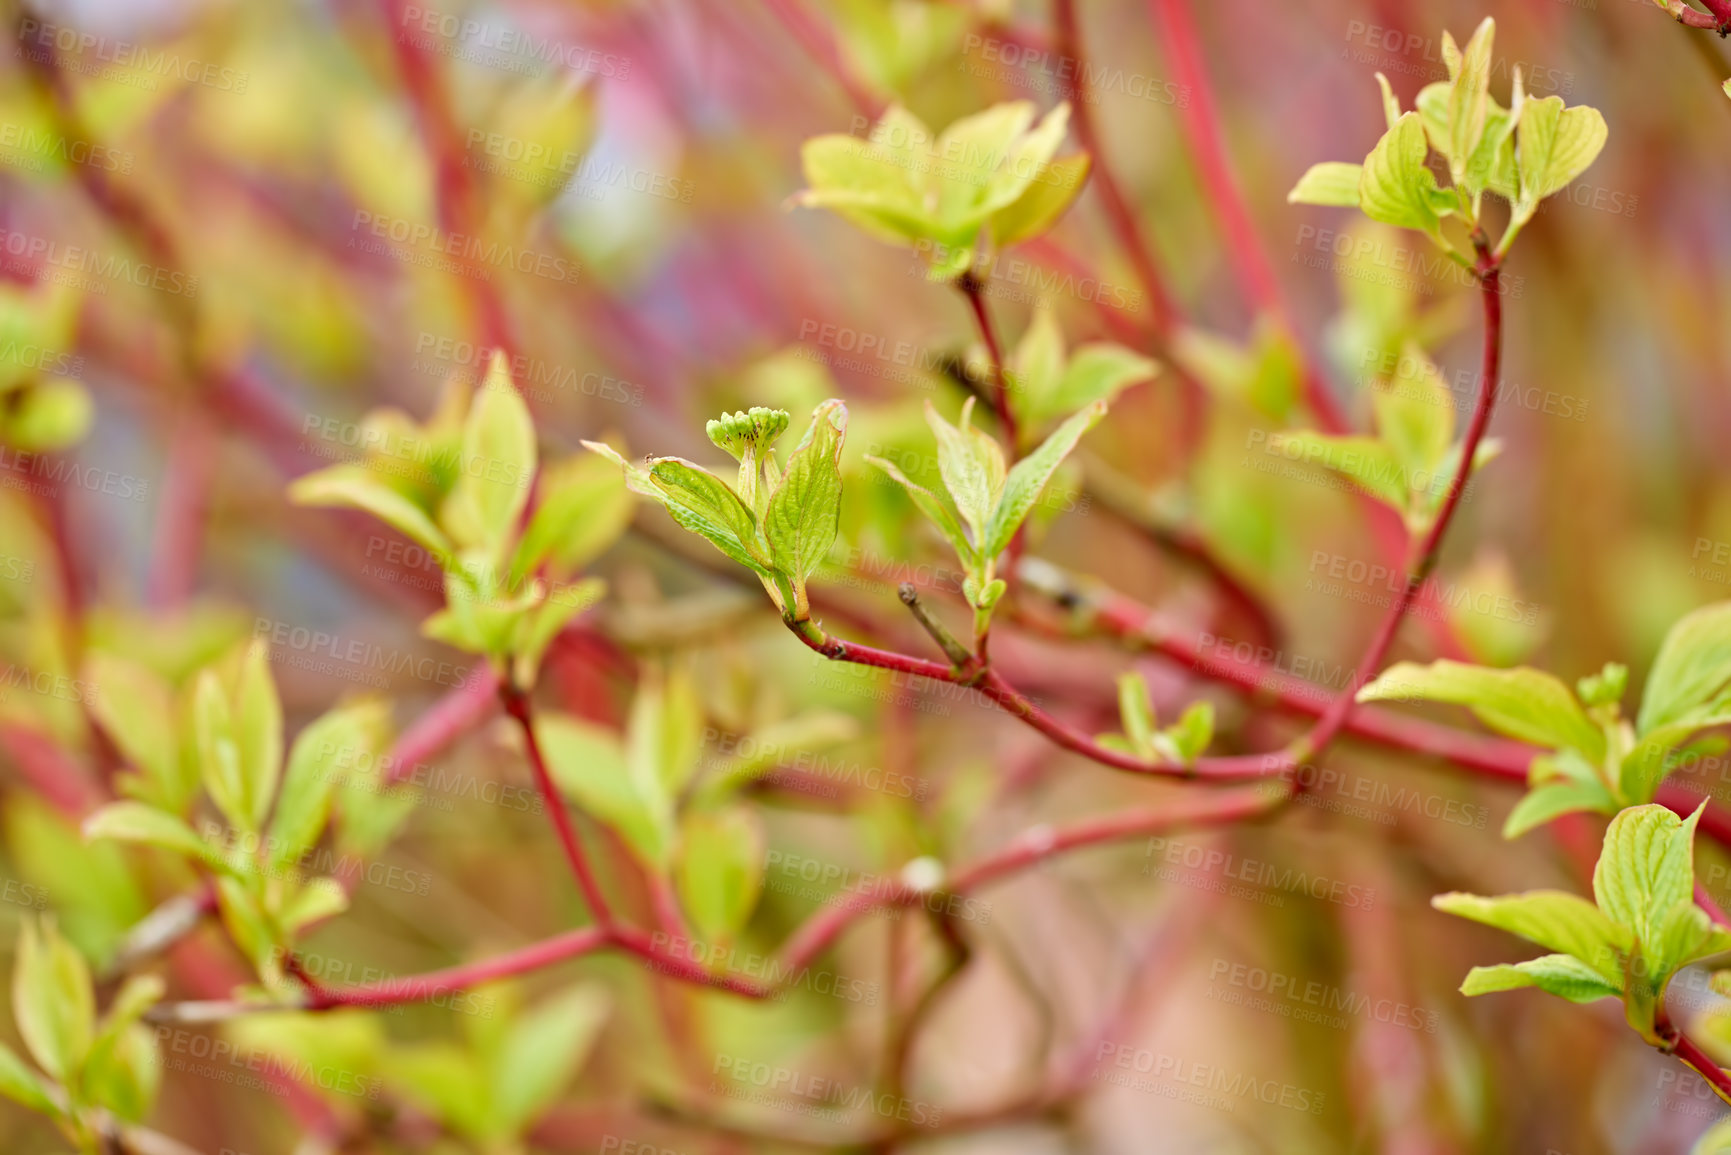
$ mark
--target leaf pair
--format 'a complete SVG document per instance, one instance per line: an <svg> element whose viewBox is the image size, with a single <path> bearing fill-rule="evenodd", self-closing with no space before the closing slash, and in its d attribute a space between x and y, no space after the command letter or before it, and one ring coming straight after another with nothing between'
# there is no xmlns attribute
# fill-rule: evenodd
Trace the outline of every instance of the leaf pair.
<svg viewBox="0 0 1731 1155"><path fill-rule="evenodd" d="M373 514L424 548L445 572L446 608L423 622L423 634L465 651L486 656L522 686L532 685L545 649L566 625L600 598L599 582L546 584L535 576L544 563L565 574L592 559L621 534L629 517L629 504L598 468L581 458L548 468L541 480L539 505L527 525L520 528L539 466L533 420L512 382L503 353L494 352L483 388L471 399L460 383L453 383L434 417L423 427L396 411L376 411L363 426L362 441L370 447L367 463L336 466L304 476L290 486L290 498L300 504L352 508Z"/></svg>
<svg viewBox="0 0 1731 1155"><path fill-rule="evenodd" d="M1528 668L1500 670L1447 661L1392 666L1360 691L1358 701L1435 701L1465 706L1496 732L1546 749L1529 767L1529 792L1509 815L1503 834L1511 839L1564 813L1587 811L1609 814L1651 801L1664 778L1686 751L1689 740L1702 730L1731 722L1731 603L1715 603L1684 616L1667 632L1648 677L1640 710L1633 725L1621 718L1617 704L1628 682L1626 668L1609 662L1600 674L1578 680L1575 691L1551 674Z"/></svg>
<svg viewBox="0 0 1731 1155"><path fill-rule="evenodd" d="M1163 729L1159 727L1144 678L1138 671L1123 673L1118 679L1118 697L1123 730L1121 734L1102 734L1097 740L1101 745L1135 755L1148 761L1191 766L1206 750L1212 740L1214 728L1214 712L1211 703L1197 702L1188 707L1174 724Z"/></svg>
<svg viewBox="0 0 1731 1155"><path fill-rule="evenodd" d="M650 458L642 467L629 462L608 445L587 441L582 444L623 468L629 490L658 501L681 526L704 537L725 555L755 572L785 617L794 622L810 616L805 582L826 557L838 534L841 496L840 457L847 430L847 409L840 400L829 400L816 407L808 430L782 466L772 448L790 422L786 411L757 408L708 422L709 438L739 461L737 491L698 465L677 457Z"/></svg>
<svg viewBox="0 0 1731 1155"><path fill-rule="evenodd" d="M1400 364L1415 370L1396 378L1376 378L1370 385L1376 436L1330 436L1306 431L1280 435L1277 444L1288 456L1313 462L1345 477L1369 495L1401 512L1411 532L1422 533L1433 521L1459 473L1462 446L1454 444L1456 413L1453 395L1432 362L1417 345L1408 344ZM1475 450L1474 471L1493 458L1501 449L1495 439L1487 439Z"/></svg>
<svg viewBox="0 0 1731 1155"><path fill-rule="evenodd" d="M958 423L951 426L928 401L925 416L937 442L938 466L948 500L913 481L891 462L870 456L866 459L905 488L915 503L951 543L968 574L963 590L976 610L988 613L1005 588L995 573L996 558L1009 546L1065 457L1106 412L1106 401L1095 400L1060 424L1037 448L1010 468L996 439L971 424L973 398L964 403Z"/></svg>
<svg viewBox="0 0 1731 1155"><path fill-rule="evenodd" d="M1042 300L1035 309L1033 320L1004 366L1010 408L1022 428L1037 428L1054 419L1077 412L1096 402L1110 403L1125 387L1154 378L1159 366L1150 359L1110 342L1093 342L1068 352L1051 303Z"/></svg>
<svg viewBox="0 0 1731 1155"><path fill-rule="evenodd" d="M852 737L856 730L849 719L823 714L800 717L752 737L740 745L769 755L724 762L699 782L703 717L690 674L679 670L646 678L637 692L623 744L610 731L566 714L542 714L535 729L555 782L593 817L615 831L651 872L671 878L687 915L709 942L725 941L743 929L757 903L763 884L765 833L755 813L733 800L738 788L778 764L778 754L791 746L812 749Z"/></svg>
<svg viewBox="0 0 1731 1155"><path fill-rule="evenodd" d="M388 709L380 702L361 702L334 710L313 721L297 737L284 764L281 708L263 644L254 642L241 657L200 671L181 727L161 726L160 719L115 706L114 686L149 686L151 702L175 717L165 689L148 681L141 669L109 656L99 668L125 676L105 690L97 716L130 761L175 762L178 751L189 751L200 784L229 826L207 823L201 833L187 820L197 796L177 781L175 794L167 794L156 772L143 767L124 781L135 799L104 806L85 819L84 836L158 847L216 875L218 905L232 934L270 983L280 980L280 955L305 927L346 909L347 895L336 879L303 877L302 860L321 840L334 812L342 813L340 847L352 854L376 853L405 817L415 797L411 790L384 790L382 757L387 747Z"/></svg>
<svg viewBox="0 0 1731 1155"><path fill-rule="evenodd" d="M1068 104L1060 104L1035 125L1033 104L1020 101L998 105L953 123L938 137L899 104L886 110L867 141L841 133L807 140L801 154L808 187L793 198L799 205L828 208L878 239L935 252L931 278L945 281L969 270L982 234L997 248L1035 237L1052 226L1079 192L1090 168L1087 155L1052 161L1064 138L1069 115Z"/></svg>
<svg viewBox="0 0 1731 1155"><path fill-rule="evenodd" d="M55 1120L74 1143L99 1130L94 1112L105 1112L134 1123L148 1115L154 1104L162 1070L154 1031L139 1025L143 1014L163 996L163 980L154 976L133 976L116 993L107 1014L98 1021L92 979L86 960L58 932L52 922L23 922L13 975L13 1006L17 1028L29 1053L46 1077L29 1067L12 1049L0 1044L0 1094Z"/></svg>
<svg viewBox="0 0 1731 1155"><path fill-rule="evenodd" d="M1609 823L1593 879L1595 904L1561 891L1541 891L1491 898L1455 893L1436 896L1431 904L1438 909L1514 933L1556 953L1518 964L1473 968L1460 990L1473 995L1533 986L1578 1003L1619 996L1625 1003L1627 1020L1651 1045L1668 1046L1655 1021L1670 979L1682 966L1731 949L1731 936L1693 902L1693 835L1701 810L1682 820L1662 806L1648 804L1623 810Z"/></svg>
<svg viewBox="0 0 1731 1155"><path fill-rule="evenodd" d="M1518 68L1515 73L1511 106L1505 110L1488 92L1495 27L1487 17L1463 49L1445 31L1442 46L1450 80L1433 83L1419 93L1416 111L1402 112L1385 76L1378 73L1388 130L1361 165L1329 161L1310 168L1288 196L1288 202L1358 207L1373 220L1426 233L1434 242L1466 264L1440 230L1444 218L1459 215L1470 228L1477 228L1483 192L1491 191L1511 202L1511 217L1496 251L1500 257L1543 200L1566 187L1592 163L1605 143L1607 132L1603 117L1592 107L1565 108L1561 97L1527 98ZM1425 160L1432 149L1447 161L1452 187L1440 188Z"/></svg>

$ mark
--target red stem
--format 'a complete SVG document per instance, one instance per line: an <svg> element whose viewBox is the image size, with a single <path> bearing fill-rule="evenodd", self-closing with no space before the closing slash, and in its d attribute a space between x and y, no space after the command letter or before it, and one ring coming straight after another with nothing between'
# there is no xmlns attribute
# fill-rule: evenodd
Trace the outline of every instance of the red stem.
<svg viewBox="0 0 1731 1155"><path fill-rule="evenodd" d="M611 923L610 909L587 860L568 810L548 770L534 730L530 703L527 695L507 681L500 684L500 696L507 713L518 722L524 737L526 751L536 782L569 864L595 920L604 926Z"/></svg>
<svg viewBox="0 0 1731 1155"><path fill-rule="evenodd" d="M1731 1074L1722 1068L1681 1030L1675 1030L1675 1042L1673 1052L1678 1059L1699 1074L1727 1104L1731 1104Z"/></svg>
<svg viewBox="0 0 1731 1155"><path fill-rule="evenodd" d="M410 778L415 771L486 720L497 706L502 685L499 674L488 664L482 663L474 668L460 685L442 697L401 734L391 750L387 784L394 784Z"/></svg>
<svg viewBox="0 0 1731 1155"><path fill-rule="evenodd" d="M1093 180L1109 222L1132 269L1147 294L1153 311L1155 331L1165 338L1169 336L1178 320L1172 299L1130 205L1107 159L1082 88L1084 59L1073 0L1054 0L1055 45L1061 63L1068 62L1065 79L1075 132L1084 149L1090 154Z"/></svg>
<svg viewBox="0 0 1731 1155"><path fill-rule="evenodd" d="M957 285L967 300L991 363L994 390L991 399L1012 460L1019 456L1019 430L1010 404L1008 379L1004 369L1002 349L985 303L983 286L975 276L968 272L958 279Z"/></svg>

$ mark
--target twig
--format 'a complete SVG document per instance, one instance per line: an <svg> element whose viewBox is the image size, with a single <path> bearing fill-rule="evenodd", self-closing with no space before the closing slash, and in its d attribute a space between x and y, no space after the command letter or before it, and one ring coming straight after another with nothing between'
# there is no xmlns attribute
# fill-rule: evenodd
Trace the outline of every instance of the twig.
<svg viewBox="0 0 1731 1155"><path fill-rule="evenodd" d="M539 790L568 862L596 922L605 926L611 922L610 908L587 860L565 802L550 774L534 730L531 704L527 694L508 680L500 680L499 694L505 710L519 725L524 738L525 750Z"/></svg>

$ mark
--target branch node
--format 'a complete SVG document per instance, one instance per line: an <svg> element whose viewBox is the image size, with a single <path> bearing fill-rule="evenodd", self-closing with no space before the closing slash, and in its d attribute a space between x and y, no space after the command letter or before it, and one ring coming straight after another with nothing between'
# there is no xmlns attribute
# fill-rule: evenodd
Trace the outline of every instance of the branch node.
<svg viewBox="0 0 1731 1155"><path fill-rule="evenodd" d="M899 587L898 592L900 599L922 627L943 651L950 661L958 676L971 673L977 678L981 663L931 612L920 600L913 584L904 582Z"/></svg>

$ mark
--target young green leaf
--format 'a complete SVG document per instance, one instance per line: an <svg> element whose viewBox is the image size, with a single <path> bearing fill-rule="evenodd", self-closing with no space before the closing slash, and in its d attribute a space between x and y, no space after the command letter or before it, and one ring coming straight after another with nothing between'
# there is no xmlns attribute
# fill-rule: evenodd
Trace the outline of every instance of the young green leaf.
<svg viewBox="0 0 1731 1155"><path fill-rule="evenodd" d="M1628 951L1632 937L1615 917L1574 894L1549 889L1489 898L1460 893L1442 894L1431 899L1433 908L1507 931L1548 949L1573 956L1609 982L1615 982L1621 990L1622 977L1618 967L1619 952Z"/></svg>
<svg viewBox="0 0 1731 1155"><path fill-rule="evenodd" d="M1693 836L1700 809L1684 821L1664 807L1650 804L1626 809L1613 818L1605 834L1603 847L1593 875L1593 889L1600 909L1609 918L1632 932L1642 944L1656 942L1661 924L1680 903L1692 903L1693 873Z"/></svg>
<svg viewBox="0 0 1731 1155"><path fill-rule="evenodd" d="M407 497L384 483L365 467L358 465L338 465L303 476L289 486L288 495L295 503L308 506L353 508L373 515L425 548L436 558L448 557L453 551L453 545L428 514Z"/></svg>
<svg viewBox="0 0 1731 1155"><path fill-rule="evenodd" d="M628 771L625 755L613 733L568 715L542 711L535 721L536 733L552 775L562 792L574 798L584 810L617 832L645 863L658 870L664 869L673 839L672 815L660 796L646 797Z"/></svg>
<svg viewBox="0 0 1731 1155"><path fill-rule="evenodd" d="M174 812L183 812L197 791L197 778L185 773L175 725L176 711L173 693L167 682L145 665L102 651L95 651L85 660L84 680L92 689L87 701L93 717L139 774L128 778L123 786L129 794Z"/></svg>
<svg viewBox="0 0 1731 1155"><path fill-rule="evenodd" d="M1590 166L1605 145L1609 131L1599 110L1582 106L1566 109L1559 95L1540 99L1527 99L1515 130L1520 195L1514 211L1518 220L1530 216L1540 201L1565 188Z"/></svg>
<svg viewBox="0 0 1731 1155"><path fill-rule="evenodd" d="M992 244L1001 249L1038 236L1048 231L1072 204L1086 181L1091 168L1091 156L1081 154L1041 166L1032 181L1018 198L992 215L989 222Z"/></svg>
<svg viewBox="0 0 1731 1155"><path fill-rule="evenodd" d="M235 741L239 754L244 797L249 810L248 830L261 828L270 811L280 777L284 747L282 710L264 644L256 641L247 648L235 690L233 721Z"/></svg>
<svg viewBox="0 0 1731 1155"><path fill-rule="evenodd" d="M899 468L890 462L874 456L866 456L865 461L879 469L904 488L919 509L947 538L965 567L971 570L976 564L977 554L957 515L944 499L906 477Z"/></svg>
<svg viewBox="0 0 1731 1155"><path fill-rule="evenodd" d="M1139 671L1130 671L1120 675L1117 680L1119 709L1124 734L1132 751L1144 758L1152 759L1155 753L1154 746L1157 725L1145 679Z"/></svg>
<svg viewBox="0 0 1731 1155"><path fill-rule="evenodd" d="M1097 401L1062 423L1035 451L1015 464L1002 483L1002 495L991 514L980 552L982 559L992 559L1006 548L1036 502L1053 474L1083 435L1103 417L1106 411L1105 403Z"/></svg>
<svg viewBox="0 0 1731 1155"><path fill-rule="evenodd" d="M537 1003L513 1023L490 1061L487 1083L490 1092L489 1133L498 1140L511 1140L523 1134L555 1101L580 1070L604 1027L610 1010L610 999L600 987L580 984Z"/></svg>
<svg viewBox="0 0 1731 1155"><path fill-rule="evenodd" d="M1472 156L1479 148L1485 134L1491 59L1495 28L1494 20L1487 17L1481 23L1464 50L1456 50L1454 42L1447 32L1443 33L1445 54L1449 56L1451 80L1448 105L1449 135L1445 155L1449 158L1452 179L1457 186L1468 187L1468 173Z"/></svg>
<svg viewBox="0 0 1731 1155"><path fill-rule="evenodd" d="M75 1075L89 1052L95 1033L94 994L89 970L82 956L58 932L52 923L26 920L21 925L13 983L14 1015L19 1032L38 1065L55 1079L66 1082Z"/></svg>
<svg viewBox="0 0 1731 1155"><path fill-rule="evenodd" d="M335 788L345 772L356 773L379 757L377 742L383 728L386 709L381 703L364 703L328 711L303 729L293 745L269 829L267 868L274 872L295 863L316 844L328 820Z"/></svg>
<svg viewBox="0 0 1731 1155"><path fill-rule="evenodd" d="M1578 750L1595 764L1605 755L1605 735L1587 716L1566 685L1548 673L1528 668L1498 670L1441 659L1427 666L1404 661L1388 668L1358 693L1358 701L1434 701L1466 706L1488 727L1508 737L1549 748Z"/></svg>
<svg viewBox="0 0 1731 1155"><path fill-rule="evenodd" d="M1617 800L1603 784L1594 779L1585 781L1571 779L1544 783L1533 787L1510 812L1502 831L1503 838L1512 840L1565 813L1584 812L1608 813L1617 809Z"/></svg>
<svg viewBox="0 0 1731 1155"><path fill-rule="evenodd" d="M537 465L535 431L527 408L512 382L503 352L494 350L485 383L474 398L463 431L462 466L453 497L463 511L463 520L480 531L479 540L463 540L465 546L484 545L494 557L515 532L518 520L526 504Z"/></svg>
<svg viewBox="0 0 1731 1155"><path fill-rule="evenodd" d="M1003 490L1006 468L1002 450L990 439L978 435L970 424L974 402L971 397L963 405L958 424L953 426L943 419L928 400L925 404L926 419L937 440L939 471L958 511L971 530L982 560L991 559L999 550L986 549L987 530Z"/></svg>
<svg viewBox="0 0 1731 1155"><path fill-rule="evenodd" d="M1459 990L1462 994L1472 996L1534 986L1572 1002L1586 1003L1609 997L1621 997L1624 992L1578 959L1566 954L1553 954L1515 964L1472 968Z"/></svg>
<svg viewBox="0 0 1731 1155"><path fill-rule="evenodd" d="M286 934L294 935L308 926L343 913L349 906L348 892L336 878L320 877L309 880L297 890L292 899L283 904L277 915L277 921Z"/></svg>
<svg viewBox="0 0 1731 1155"><path fill-rule="evenodd" d="M758 533L754 515L724 483L699 467L677 458L662 458L654 461L648 472L651 485L671 516L684 527L703 536L729 557L759 573L766 574L772 571L757 545Z"/></svg>
<svg viewBox="0 0 1731 1155"><path fill-rule="evenodd" d="M1359 207L1363 165L1345 162L1322 162L1310 166L1287 196L1287 203L1345 207Z"/></svg>
<svg viewBox="0 0 1731 1155"><path fill-rule="evenodd" d="M680 844L674 867L674 878L682 904L699 933L709 942L727 942L745 926L758 900L764 877L765 836L760 822L743 806L716 812L688 814L681 823Z"/></svg>
<svg viewBox="0 0 1731 1155"><path fill-rule="evenodd" d="M83 830L86 840L103 838L159 847L220 870L232 869L220 849L207 842L180 818L142 802L124 801L110 804L94 812L84 820Z"/></svg>
<svg viewBox="0 0 1731 1155"><path fill-rule="evenodd" d="M1643 734L1682 720L1687 714L1712 702L1731 682L1731 602L1721 602L1697 609L1677 621L1666 634L1647 679L1637 720L1638 731Z"/></svg>
<svg viewBox="0 0 1731 1155"><path fill-rule="evenodd" d="M797 618L807 615L804 592L806 579L824 561L838 534L841 499L840 457L847 426L847 410L840 400L824 402L814 413L810 427L790 457L778 484L769 497L763 528L776 568L789 577L798 602L792 610Z"/></svg>
<svg viewBox="0 0 1731 1155"><path fill-rule="evenodd" d="M630 522L633 502L605 461L589 455L580 455L542 470L540 500L512 560L506 587L517 588L549 557L563 572L578 569L597 557L618 539Z"/></svg>
<svg viewBox="0 0 1731 1155"><path fill-rule="evenodd" d="M45 1084L10 1047L0 1044L0 1094L31 1110L53 1117L60 1116L60 1110L50 1098Z"/></svg>
<svg viewBox="0 0 1731 1155"><path fill-rule="evenodd" d="M1427 233L1441 244L1440 221L1436 206L1437 185L1434 175L1425 165L1427 148L1426 135L1418 114L1410 111L1403 114L1378 142L1364 162L1360 185L1360 205L1365 214L1374 220Z"/></svg>

